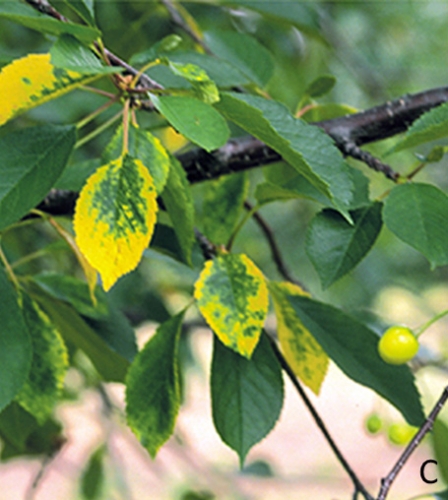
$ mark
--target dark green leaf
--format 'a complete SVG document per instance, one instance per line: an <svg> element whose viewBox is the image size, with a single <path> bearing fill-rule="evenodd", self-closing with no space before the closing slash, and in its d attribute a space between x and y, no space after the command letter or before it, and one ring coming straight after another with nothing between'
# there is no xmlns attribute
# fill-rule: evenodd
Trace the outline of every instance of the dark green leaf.
<svg viewBox="0 0 448 500"><path fill-rule="evenodd" d="M233 121L239 126L268 145L279 153L297 172L303 176L321 193L331 199L335 207L349 219L348 209L353 199L354 184L351 170L345 162L330 138L320 129L293 117L286 107L277 102L256 96L232 93L223 93L220 101L215 106L228 119Z"/></svg>
<svg viewBox="0 0 448 500"><path fill-rule="evenodd" d="M394 187L386 199L383 213L385 225L399 238L422 253L429 261L432 268L448 264L448 197L436 187L428 184L416 183L409 183Z"/></svg>
<svg viewBox="0 0 448 500"><path fill-rule="evenodd" d="M250 361L226 347L215 336L212 366L211 384L213 420L218 433L226 444L239 454L241 467L250 448L261 440L271 431L279 417L283 402L283 381L280 367L273 353L267 337L263 333Z"/></svg>
<svg viewBox="0 0 448 500"><path fill-rule="evenodd" d="M83 498L87 500L95 500L101 498L102 490L105 482L103 461L104 457L104 448L100 447L91 455L81 478L81 490Z"/></svg>
<svg viewBox="0 0 448 500"><path fill-rule="evenodd" d="M83 74L107 74L121 72L120 68L107 66L102 65L100 61L91 50L71 35L62 34L52 47L50 51L51 57L51 63L56 67L74 71Z"/></svg>
<svg viewBox="0 0 448 500"><path fill-rule="evenodd" d="M20 390L28 376L31 365L32 355L32 346L29 332L18 304L18 298L12 286L6 276L4 269L0 266L0 383L0 411L8 405Z"/></svg>
<svg viewBox="0 0 448 500"><path fill-rule="evenodd" d="M273 59L269 51L254 38L248 34L229 31L223 31L216 30L205 33L205 42L213 54L219 58L230 63L237 68L243 73L253 82L261 87L265 86L273 74L274 70L274 64Z"/></svg>
<svg viewBox="0 0 448 500"><path fill-rule="evenodd" d="M300 320L316 339L329 356L347 376L355 381L372 389L395 406L399 410L410 425L419 426L424 422L424 416L419 394L415 384L414 376L408 366L393 366L386 363L379 356L377 348L379 336L361 323L332 306L311 299L307 297L291 296L288 299Z"/></svg>
<svg viewBox="0 0 448 500"><path fill-rule="evenodd" d="M36 30L40 32L58 36L62 34L69 34L74 36L83 42L90 43L101 36L100 31L94 28L68 22L63 22L41 13L24 3L18 2L0 2L0 18L5 18L29 28Z"/></svg>
<svg viewBox="0 0 448 500"><path fill-rule="evenodd" d="M318 98L330 92L336 83L336 78L331 75L322 75L311 82L307 87L305 91L305 95L309 96L311 98Z"/></svg>
<svg viewBox="0 0 448 500"><path fill-rule="evenodd" d="M182 166L176 158L171 157L171 166L165 188L161 195L163 202L170 217L183 257L182 261L191 266L191 255L194 242L194 207L192 195L185 171Z"/></svg>
<svg viewBox="0 0 448 500"><path fill-rule="evenodd" d="M243 208L243 204L248 193L248 177L243 173L238 175L224 176L218 180L210 181L207 185L206 193L204 198L203 211L204 231L206 236L215 244L226 244L231 236Z"/></svg>
<svg viewBox="0 0 448 500"><path fill-rule="evenodd" d="M208 151L218 148L226 143L230 134L227 124L223 117L211 106L195 98L186 96L168 96L158 97L151 93L151 100L156 108L168 121L176 130L197 145Z"/></svg>
<svg viewBox="0 0 448 500"><path fill-rule="evenodd" d="M134 330L128 320L121 311L112 304L109 304L108 313L106 317L95 318L91 317L83 317L84 321L95 331L112 350L131 363L137 353L137 348L135 334Z"/></svg>
<svg viewBox="0 0 448 500"><path fill-rule="evenodd" d="M328 287L355 267L365 256L373 245L380 232L382 225L381 215L382 203L375 202L370 205L350 212L354 225L349 224L339 213L331 209L325 209L314 217L309 227L306 242L306 251L320 278L323 289Z"/></svg>
<svg viewBox="0 0 448 500"><path fill-rule="evenodd" d="M65 167L76 140L75 127L65 126L41 125L41 126L15 131L0 138L0 177L9 181L0 184L0 230L17 221L38 204L46 196Z"/></svg>
<svg viewBox="0 0 448 500"><path fill-rule="evenodd" d="M0 413L0 438L2 446L0 457L1 460L7 460L15 457L35 455L45 455L50 456L62 446L64 440L61 434L61 425L52 419L49 419L40 427L36 419L25 410L17 403L13 402Z"/></svg>
<svg viewBox="0 0 448 500"><path fill-rule="evenodd" d="M68 164L57 181L54 186L57 189L69 190L79 192L87 180L102 164L100 158L95 158L93 159L85 160Z"/></svg>
<svg viewBox="0 0 448 500"><path fill-rule="evenodd" d="M126 411L128 424L143 445L154 459L158 450L172 434L180 403L180 393L178 347L180 333L184 312L184 311L159 326L155 334L138 354L131 366L126 377Z"/></svg>

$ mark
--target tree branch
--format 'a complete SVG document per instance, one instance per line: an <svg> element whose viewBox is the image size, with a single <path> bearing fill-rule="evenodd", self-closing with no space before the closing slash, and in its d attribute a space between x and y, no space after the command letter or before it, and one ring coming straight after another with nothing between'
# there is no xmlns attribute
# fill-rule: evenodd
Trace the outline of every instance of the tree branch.
<svg viewBox="0 0 448 500"><path fill-rule="evenodd" d="M448 399L448 386L445 389L424 423L404 451L395 465L387 476L381 480L381 487L378 495L377 500L385 500L386 497L394 480L412 454L419 445L425 436L432 428L437 416L438 415Z"/></svg>

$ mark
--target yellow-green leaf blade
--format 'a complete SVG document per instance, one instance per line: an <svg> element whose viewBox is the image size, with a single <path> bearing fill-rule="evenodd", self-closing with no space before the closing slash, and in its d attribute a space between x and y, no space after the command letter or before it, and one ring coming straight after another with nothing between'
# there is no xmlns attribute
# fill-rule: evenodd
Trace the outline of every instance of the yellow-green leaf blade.
<svg viewBox="0 0 448 500"><path fill-rule="evenodd" d="M8 97L2 99L0 106L0 126L19 114L69 92L74 89L101 76L102 75L87 75L55 67L50 60L50 54L31 54L23 58L18 59L3 68L0 74L0 95Z"/></svg>
<svg viewBox="0 0 448 500"><path fill-rule="evenodd" d="M299 296L308 295L298 286L291 283L284 282L280 283L272 282L268 283L269 290L273 299L275 312L277 319L277 330L278 336L284 355L294 372L304 384L308 386L315 394L319 394L320 390L328 369L329 359L327 355L315 338L303 324L288 301L287 296Z"/></svg>
<svg viewBox="0 0 448 500"><path fill-rule="evenodd" d="M49 318L42 310L37 303L24 294L22 307L25 321L30 333L33 349L32 363L28 378L15 399L18 403L36 418L41 425L51 414L55 405L61 396L65 375L68 368L68 353L63 339Z"/></svg>
<svg viewBox="0 0 448 500"><path fill-rule="evenodd" d="M156 191L152 177L142 162L127 155L125 155L99 168L88 180L81 192L76 207L74 219L74 226L77 244L89 263L100 273L105 291L109 290L119 277L135 269L140 261L143 252L149 244L155 225L157 208Z"/></svg>
<svg viewBox="0 0 448 500"><path fill-rule="evenodd" d="M209 325L223 343L245 357L250 358L258 342L267 312L268 306L268 297L267 288L263 274L247 256L226 254L206 263L202 272L195 285L194 295L198 303L199 310Z"/></svg>

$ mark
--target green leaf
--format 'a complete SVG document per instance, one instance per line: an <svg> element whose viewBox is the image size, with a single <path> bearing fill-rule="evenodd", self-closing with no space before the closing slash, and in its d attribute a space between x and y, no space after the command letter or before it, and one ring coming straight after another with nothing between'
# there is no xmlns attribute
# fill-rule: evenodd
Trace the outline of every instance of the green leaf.
<svg viewBox="0 0 448 500"><path fill-rule="evenodd" d="M125 154L98 169L88 180L83 188L77 201L73 223L78 247L91 266L100 273L104 290L109 290L121 276L135 269L140 261L144 250L148 247L153 232L158 207L156 201L156 191L153 179L148 170L141 160Z"/></svg>
<svg viewBox="0 0 448 500"><path fill-rule="evenodd" d="M93 318L102 318L108 315L108 308L107 297L103 290L99 287L95 287L95 293L96 304L92 303L92 299L90 293L88 285L83 281L71 276L53 273L46 273L33 276L32 281L48 294L55 298L68 303L74 307L80 314Z"/></svg>
<svg viewBox="0 0 448 500"><path fill-rule="evenodd" d="M448 135L448 103L445 103L437 107L436 107L425 113L413 123L406 133L403 139L390 150L388 154L393 153L431 141L444 138Z"/></svg>
<svg viewBox="0 0 448 500"><path fill-rule="evenodd" d="M280 366L273 353L266 334L263 334L250 360L238 355L233 350L226 348L215 336L211 374L211 390L213 419L215 427L221 438L227 445L238 453L242 467L249 449L261 440L271 431L278 419L282 408L284 394L282 374Z"/></svg>
<svg viewBox="0 0 448 500"><path fill-rule="evenodd" d="M60 448L64 442L64 438L61 434L62 428L60 424L49 418L41 427L35 418L26 411L17 403L13 402L0 413L0 438L2 443L2 447L0 457L2 461L17 457L23 457L29 459L30 455L40 455L53 456Z"/></svg>
<svg viewBox="0 0 448 500"><path fill-rule="evenodd" d="M69 365L67 349L60 335L48 317L41 309L37 303L24 294L22 295L23 303L22 307L25 320L30 333L33 350L31 368L27 379L16 397L16 401L35 417L39 424L43 424L51 415L56 404L60 399L63 389L65 376Z"/></svg>
<svg viewBox="0 0 448 500"><path fill-rule="evenodd" d="M304 177L321 193L330 198L336 208L349 219L348 209L353 199L354 184L351 170L346 163L328 135L318 128L293 117L282 104L256 96L231 93L223 93L220 102L214 105L224 116L275 150L300 174Z"/></svg>
<svg viewBox="0 0 448 500"><path fill-rule="evenodd" d="M76 139L74 127L65 126L40 125L42 126L15 131L0 138L0 177L9 181L0 184L0 230L19 220L40 202L47 194L64 168L73 148Z"/></svg>
<svg viewBox="0 0 448 500"><path fill-rule="evenodd" d="M309 227L306 240L306 252L318 274L324 289L328 287L355 267L365 256L372 247L381 230L382 224L381 212L383 204L375 202L370 205L350 212L354 225L350 225L338 212L331 209L325 209L314 217Z"/></svg>
<svg viewBox="0 0 448 500"><path fill-rule="evenodd" d="M446 452L448 444L448 425L442 420L439 417L434 423L431 435L432 441L432 445L438 469L445 483L448 483L448 457Z"/></svg>
<svg viewBox="0 0 448 500"><path fill-rule="evenodd" d="M263 274L247 256L235 254L225 254L206 262L202 271L195 285L194 295L201 313L211 328L224 344L245 357L250 358L259 340L268 308L268 297L267 288Z"/></svg>
<svg viewBox="0 0 448 500"><path fill-rule="evenodd" d="M190 188L185 171L177 159L171 156L171 165L166 186L161 196L166 209L170 217L177 240L180 247L184 262L191 266L192 262L191 258L193 245L195 241L194 232L194 203Z"/></svg>
<svg viewBox="0 0 448 500"><path fill-rule="evenodd" d="M308 34L317 35L322 31L320 25L318 11L313 4L309 5L307 3L284 1L273 2L262 0L252 0L249 2L245 0L235 1L226 0L222 3L233 5L241 5L243 8L253 10L260 13L269 18L280 21L289 25L294 25Z"/></svg>
<svg viewBox="0 0 448 500"><path fill-rule="evenodd" d="M51 62L55 67L73 71L82 74L90 75L95 74L105 74L118 73L123 70L116 67L104 66L91 50L71 35L63 34L57 40L50 50Z"/></svg>
<svg viewBox="0 0 448 500"><path fill-rule="evenodd" d="M243 205L248 193L248 179L247 174L243 173L237 175L225 176L213 181L208 182L203 205L203 213L204 233L212 242L218 245L227 243L237 223L243 209Z"/></svg>
<svg viewBox="0 0 448 500"><path fill-rule="evenodd" d="M313 98L318 98L330 92L333 88L336 83L336 78L331 75L323 75L318 77L309 84L305 90L304 94L309 97L315 99Z"/></svg>
<svg viewBox="0 0 448 500"><path fill-rule="evenodd" d="M167 151L159 139L149 132L140 128L130 125L128 132L128 149L130 156L137 158L142 162L149 171L154 181L157 194L161 194L167 182L171 166L171 159ZM103 153L102 158L104 163L112 162L121 156L123 141L123 127L120 125Z"/></svg>
<svg viewBox="0 0 448 500"><path fill-rule="evenodd" d="M5 18L22 25L40 32L58 36L62 34L69 34L74 36L84 43L90 43L101 36L101 32L98 29L69 22L63 22L41 13L24 3L4 1L0 3L0 18Z"/></svg>
<svg viewBox="0 0 448 500"><path fill-rule="evenodd" d="M87 179L102 165L100 157L91 159L73 162L70 162L64 170L54 186L55 189L70 190L76 192L80 192Z"/></svg>
<svg viewBox="0 0 448 500"><path fill-rule="evenodd" d="M317 395L318 395L328 369L329 360L327 355L310 332L304 326L295 313L287 299L288 296L298 296L308 295L298 286L294 284L286 282L280 283L272 282L268 282L268 287L273 299L275 312L277 320L277 332L279 341L286 359L294 372L300 379L307 386Z"/></svg>
<svg viewBox="0 0 448 500"><path fill-rule="evenodd" d="M197 97L202 101L209 104L219 101L219 92L217 87L204 70L198 66L191 63L177 63L167 59L167 62L174 74L179 76L191 83Z"/></svg>
<svg viewBox="0 0 448 500"><path fill-rule="evenodd" d="M89 500L96 500L101 498L103 489L105 482L104 465L103 465L105 449L103 446L94 451L89 458L88 462L81 478L81 492L84 499Z"/></svg>
<svg viewBox="0 0 448 500"><path fill-rule="evenodd" d="M246 85L250 83L250 79L242 72L226 61L210 55L197 53L198 52L177 52L169 56L172 61L180 63L191 63L202 68L215 83L221 88L231 88L240 85Z"/></svg>
<svg viewBox="0 0 448 500"><path fill-rule="evenodd" d="M372 389L395 406L399 410L410 425L419 426L424 422L424 415L418 391L415 385L414 376L407 365L393 366L386 363L379 356L377 346L379 339L378 335L361 323L332 306L313 300L307 297L289 296L288 299L298 318L316 339L330 357L348 377L361 384Z"/></svg>
<svg viewBox="0 0 448 500"><path fill-rule="evenodd" d="M131 366L126 377L126 412L128 425L153 458L156 456L158 450L172 434L180 403L180 393L178 347L179 339L184 312L182 312L160 325L155 334L138 354Z"/></svg>
<svg viewBox="0 0 448 500"><path fill-rule="evenodd" d="M28 376L31 367L32 351L32 345L27 326L24 320L22 312L18 304L18 298L12 286L6 276L4 269L0 266L0 323L1 327L0 332L0 411L8 405L20 390Z"/></svg>
<svg viewBox="0 0 448 500"><path fill-rule="evenodd" d="M273 75L274 69L274 65L273 58L268 50L253 37L247 34L230 31L213 30L204 34L205 42L207 46L215 56L230 63L237 68L253 82L259 86L264 87Z"/></svg>
<svg viewBox="0 0 448 500"><path fill-rule="evenodd" d="M178 132L182 134L191 141L207 151L219 148L226 143L230 135L227 124L223 117L212 107L196 98L185 96L157 96L151 93L151 100L156 108Z"/></svg>
<svg viewBox="0 0 448 500"><path fill-rule="evenodd" d="M155 60L161 55L174 50L182 43L182 38L178 35L172 34L163 38L148 49L133 55L130 60L130 64L134 66L143 66L150 62Z"/></svg>
<svg viewBox="0 0 448 500"><path fill-rule="evenodd" d="M409 183L394 187L386 199L383 214L385 224L397 237L423 254L429 261L432 268L448 264L448 197L436 187L428 184L418 183Z"/></svg>
<svg viewBox="0 0 448 500"><path fill-rule="evenodd" d="M109 347L112 350L131 363L137 353L137 348L135 334L134 330L125 315L112 303L108 306L108 313L106 317L94 318L90 316L82 318Z"/></svg>
<svg viewBox="0 0 448 500"><path fill-rule="evenodd" d="M85 22L91 26L95 27L96 26L94 10L94 0L64 0L66 4L68 4Z"/></svg>
<svg viewBox="0 0 448 500"><path fill-rule="evenodd" d="M39 304L51 319L54 324L66 342L75 346L83 351L91 361L100 375L107 381L123 382L129 365L129 361L117 353L100 337L79 315L71 306L40 293L33 293L32 296Z"/></svg>

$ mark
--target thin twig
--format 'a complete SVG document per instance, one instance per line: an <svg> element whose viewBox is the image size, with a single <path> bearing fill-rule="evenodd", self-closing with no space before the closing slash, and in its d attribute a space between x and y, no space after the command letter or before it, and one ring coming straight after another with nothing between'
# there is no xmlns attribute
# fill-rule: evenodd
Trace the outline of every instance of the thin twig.
<svg viewBox="0 0 448 500"><path fill-rule="evenodd" d="M279 247L276 241L273 231L265 219L257 212L254 212L253 217L265 236L271 250L272 257L277 267L278 271L286 280L299 286L306 291L306 287L298 280L293 277L286 265ZM253 209L252 203L245 201L244 204L245 208L249 211Z"/></svg>
<svg viewBox="0 0 448 500"><path fill-rule="evenodd" d="M330 434L325 424L305 392L291 367L290 366L279 349L276 342L267 334L275 355L277 358L282 368L286 373L303 401L310 412L316 424L322 433L340 463L351 479L355 488L354 499L360 492L366 500L375 500L368 492L347 461Z"/></svg>
<svg viewBox="0 0 448 500"><path fill-rule="evenodd" d="M408 445L388 475L381 480L381 487L378 495L377 500L385 500L388 493L393 482L407 461L426 435L432 428L436 418L439 413L448 399L448 386L447 386L432 410L426 420L417 433Z"/></svg>

